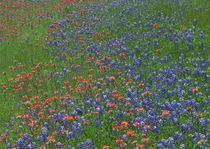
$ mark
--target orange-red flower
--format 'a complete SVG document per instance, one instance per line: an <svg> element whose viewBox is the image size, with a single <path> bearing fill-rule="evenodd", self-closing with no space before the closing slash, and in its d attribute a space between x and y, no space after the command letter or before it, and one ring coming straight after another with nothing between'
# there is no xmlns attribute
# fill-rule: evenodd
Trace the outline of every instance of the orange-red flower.
<svg viewBox="0 0 210 149"><path fill-rule="evenodd" d="M84 125L88 125L90 123L88 121L84 121L83 123Z"/></svg>
<svg viewBox="0 0 210 149"><path fill-rule="evenodd" d="M148 129L150 129L150 126L146 124L143 126L146 127Z"/></svg>
<svg viewBox="0 0 210 149"><path fill-rule="evenodd" d="M103 58L104 60L108 60L108 56L104 56Z"/></svg>
<svg viewBox="0 0 210 149"><path fill-rule="evenodd" d="M70 122L74 120L75 119L71 116L65 116L64 119L65 121Z"/></svg>
<svg viewBox="0 0 210 149"><path fill-rule="evenodd" d="M145 95L149 95L151 93L149 91L145 91L144 94Z"/></svg>
<svg viewBox="0 0 210 149"><path fill-rule="evenodd" d="M192 111L192 105L188 106L187 107L187 111L190 112Z"/></svg>
<svg viewBox="0 0 210 149"><path fill-rule="evenodd" d="M198 144L202 144L206 142L206 140L204 139L200 139L198 142Z"/></svg>
<svg viewBox="0 0 210 149"><path fill-rule="evenodd" d="M110 76L109 78L109 82L110 80L111 82L115 80L115 76Z"/></svg>
<svg viewBox="0 0 210 149"><path fill-rule="evenodd" d="M171 115L168 110L164 110L162 113L162 117L164 118L170 116Z"/></svg>
<svg viewBox="0 0 210 149"><path fill-rule="evenodd" d="M160 49L157 49L156 52L160 52Z"/></svg>
<svg viewBox="0 0 210 149"><path fill-rule="evenodd" d="M143 144L138 144L137 147L133 148L136 149L145 149Z"/></svg>
<svg viewBox="0 0 210 149"><path fill-rule="evenodd" d="M128 145L124 142L120 144L120 147L124 147Z"/></svg>
<svg viewBox="0 0 210 149"><path fill-rule="evenodd" d="M143 83L139 83L138 86L141 87L145 85Z"/></svg>
<svg viewBox="0 0 210 149"><path fill-rule="evenodd" d="M120 96L119 95L118 100L124 100L126 98L124 96Z"/></svg>
<svg viewBox="0 0 210 149"><path fill-rule="evenodd" d="M134 122L133 126L135 127L140 126L140 124L137 120L136 122Z"/></svg>
<svg viewBox="0 0 210 149"><path fill-rule="evenodd" d="M119 126L117 125L115 125L112 127L112 131L118 131L119 130Z"/></svg>
<svg viewBox="0 0 210 149"><path fill-rule="evenodd" d="M120 130L124 130L128 129L129 125L127 121L123 121L120 126Z"/></svg>
<svg viewBox="0 0 210 149"><path fill-rule="evenodd" d="M126 102L125 105L127 106L131 106L132 105L131 102Z"/></svg>
<svg viewBox="0 0 210 149"><path fill-rule="evenodd" d="M130 138L132 138L136 136L136 134L132 131L127 131L126 135L124 135L128 138L132 137Z"/></svg>
<svg viewBox="0 0 210 149"><path fill-rule="evenodd" d="M123 58L126 56L125 53L121 52L123 53L120 53L120 57Z"/></svg>
<svg viewBox="0 0 210 149"><path fill-rule="evenodd" d="M149 139L147 138L142 138L141 141L141 143L146 144L150 143L149 142Z"/></svg>
<svg viewBox="0 0 210 149"><path fill-rule="evenodd" d="M54 137L52 136L48 136L47 139L47 141L48 139L47 144L52 144L56 143L56 141Z"/></svg>
<svg viewBox="0 0 210 149"><path fill-rule="evenodd" d="M140 113L144 111L144 109L145 108L141 107L137 109L136 112Z"/></svg>
<svg viewBox="0 0 210 149"><path fill-rule="evenodd" d="M117 139L116 139L115 143L118 144L122 143L124 141L120 138L119 138Z"/></svg>
<svg viewBox="0 0 210 149"><path fill-rule="evenodd" d="M116 104L109 102L106 104L107 107L112 108L116 106Z"/></svg>
<svg viewBox="0 0 210 149"><path fill-rule="evenodd" d="M52 136L57 136L58 132L57 134L57 131L53 131L52 134Z"/></svg>
<svg viewBox="0 0 210 149"><path fill-rule="evenodd" d="M63 135L67 135L68 134L68 130L66 129L65 128L62 132Z"/></svg>
<svg viewBox="0 0 210 149"><path fill-rule="evenodd" d="M1 139L1 141L6 141L7 140L7 136L2 136Z"/></svg>
<svg viewBox="0 0 210 149"><path fill-rule="evenodd" d="M192 93L195 94L199 92L198 88L193 88Z"/></svg>
<svg viewBox="0 0 210 149"><path fill-rule="evenodd" d="M105 145L101 148L104 149L109 149L110 147L106 145Z"/></svg>

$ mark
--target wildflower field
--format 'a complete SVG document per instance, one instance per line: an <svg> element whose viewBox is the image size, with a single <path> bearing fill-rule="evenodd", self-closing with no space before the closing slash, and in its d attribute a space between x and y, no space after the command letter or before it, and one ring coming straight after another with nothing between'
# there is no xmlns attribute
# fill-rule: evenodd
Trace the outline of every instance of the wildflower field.
<svg viewBox="0 0 210 149"><path fill-rule="evenodd" d="M210 98L209 94L210 74L210 61L209 57L210 51L210 0L204 0L64 0L0 0L0 83L0 149L210 149Z"/></svg>

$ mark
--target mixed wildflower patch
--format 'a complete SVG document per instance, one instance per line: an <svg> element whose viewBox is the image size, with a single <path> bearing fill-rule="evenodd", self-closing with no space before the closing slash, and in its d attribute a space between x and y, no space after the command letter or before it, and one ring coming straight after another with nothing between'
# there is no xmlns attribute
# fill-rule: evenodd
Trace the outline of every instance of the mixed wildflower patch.
<svg viewBox="0 0 210 149"><path fill-rule="evenodd" d="M55 13L59 13L67 7L73 5L81 3L81 1L67 0L55 1L57 0L2 0L0 3L0 12L1 10L0 19L0 23L1 21L0 28L0 40L7 40L8 37L15 37L21 35L23 28L29 28L33 29L35 25L39 25L40 26L44 24L44 22L49 23L53 18Z"/></svg>
<svg viewBox="0 0 210 149"><path fill-rule="evenodd" d="M209 145L209 110L210 102L208 84L210 79L209 68L208 51L204 32L200 30L195 19L191 22L186 22L186 12L192 9L191 1L180 1L164 0L158 1L136 0L127 0L111 1L107 0L99 3L93 3L88 6L79 7L74 11L70 11L62 18L49 24L48 33L45 43L42 47L49 54L49 59L30 65L16 61L5 71L1 73L4 80L1 84L2 92L2 97L6 100L18 102L16 107L12 107L11 112L15 108L18 112L12 113L12 117L5 125L6 130L1 136L1 142L8 148L32 148L49 149L72 148L83 149L100 148L104 149L119 148L150 149L157 148L188 149L192 148L207 149ZM170 14L167 14L167 8L160 9L160 4L170 5Z"/></svg>

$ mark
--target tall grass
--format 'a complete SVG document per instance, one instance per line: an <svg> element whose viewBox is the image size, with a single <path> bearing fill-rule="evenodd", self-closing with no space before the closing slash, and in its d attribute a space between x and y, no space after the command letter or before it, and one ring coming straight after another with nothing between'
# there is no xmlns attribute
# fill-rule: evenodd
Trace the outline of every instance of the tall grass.
<svg viewBox="0 0 210 149"><path fill-rule="evenodd" d="M2 149L11 145L23 148L35 147L60 148L70 146L78 148L109 148L153 148L209 148L209 101L208 92L209 70L208 63L209 45L209 26L208 22L209 4L208 0L189 0L185 1L163 0L156 1L136 0L125 0L115 1L84 2L79 5L71 5L61 8L61 11L48 11L50 17L47 23L45 17L41 19L29 14L29 24L24 25L19 31L18 37L8 37L0 42L0 61L2 74L0 79L2 83L0 116L1 130L2 136L1 141ZM35 11L40 8L51 8L59 2L55 1L30 7Z"/></svg>

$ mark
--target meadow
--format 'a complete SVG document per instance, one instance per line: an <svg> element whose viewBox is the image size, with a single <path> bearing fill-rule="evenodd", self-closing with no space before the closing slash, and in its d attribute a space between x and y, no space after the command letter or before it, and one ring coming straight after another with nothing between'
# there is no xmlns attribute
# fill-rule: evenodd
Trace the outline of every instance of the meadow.
<svg viewBox="0 0 210 149"><path fill-rule="evenodd" d="M0 95L0 148L5 149L96 149L163 149L167 148L174 149L208 149L210 145L210 118L209 114L210 108L209 86L210 78L209 56L210 42L210 23L209 10L210 4L209 0L94 0L0 0L0 80L1 84Z"/></svg>

